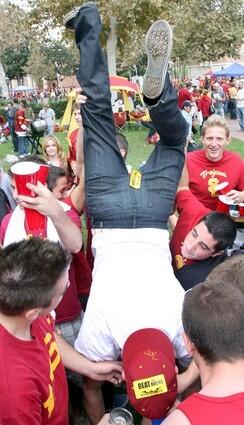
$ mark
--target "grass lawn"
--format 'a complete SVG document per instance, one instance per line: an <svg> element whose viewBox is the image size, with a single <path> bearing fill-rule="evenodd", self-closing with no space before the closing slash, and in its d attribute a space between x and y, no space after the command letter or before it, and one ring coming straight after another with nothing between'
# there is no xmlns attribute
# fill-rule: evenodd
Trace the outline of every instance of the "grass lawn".
<svg viewBox="0 0 244 425"><path fill-rule="evenodd" d="M127 163L131 165L133 169L138 167L141 163L147 159L149 155L153 148L153 146L148 144L146 140L147 130L143 128L137 129L131 129L126 132L129 144L129 152L127 160ZM5 155L12 153L12 144L9 137L9 142L5 144L0 144L0 160L3 161L3 166L4 170L8 170L9 164L4 161ZM231 144L227 146L227 149L238 152L244 159L244 142L233 138ZM65 132L55 133L55 134L59 139L63 146L65 152L67 152L68 146Z"/></svg>
<svg viewBox="0 0 244 425"><path fill-rule="evenodd" d="M126 133L129 143L129 153L127 163L132 165L134 169L134 167L138 167L142 162L146 160L151 151L152 151L153 147L146 142L147 130L143 129L134 129L127 132ZM4 160L7 154L11 154L13 148L11 138L9 138L9 142L5 144L0 144L0 160L3 161L3 166L4 170L7 170L9 165ZM66 154L68 149L68 144L66 138L66 132L59 132L54 134L58 137L63 147Z"/></svg>
<svg viewBox="0 0 244 425"><path fill-rule="evenodd" d="M227 148L227 149L237 152L244 158L244 141L243 141L236 139L232 139L232 141L228 147Z"/></svg>

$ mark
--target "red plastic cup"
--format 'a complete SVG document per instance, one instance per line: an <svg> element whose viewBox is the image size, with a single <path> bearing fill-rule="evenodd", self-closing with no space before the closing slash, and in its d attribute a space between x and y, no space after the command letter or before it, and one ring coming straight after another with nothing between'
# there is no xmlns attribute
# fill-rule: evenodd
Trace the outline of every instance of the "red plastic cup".
<svg viewBox="0 0 244 425"><path fill-rule="evenodd" d="M219 193L219 198L216 210L220 212L227 213L228 215L229 211L229 204L227 204L221 200L221 195L224 195L229 192L229 187L228 189L229 183L227 182L221 182L217 187L217 189Z"/></svg>
<svg viewBox="0 0 244 425"><path fill-rule="evenodd" d="M229 183L230 182L223 182L219 184L218 184L217 188L219 195L224 195L229 192L229 187L228 189Z"/></svg>
<svg viewBox="0 0 244 425"><path fill-rule="evenodd" d="M240 216L244 216L244 203L240 203L242 204L239 204L239 208Z"/></svg>
<svg viewBox="0 0 244 425"><path fill-rule="evenodd" d="M48 165L44 164L38 164L39 166L39 170L37 172L37 180L41 182L43 184L47 183L46 182L49 170L50 167Z"/></svg>
<svg viewBox="0 0 244 425"><path fill-rule="evenodd" d="M36 185L37 183L37 173L40 167L40 165L32 162L21 162L14 164L11 168L11 170L14 175L18 195L22 195L34 197L37 195L25 186L27 185L25 184L30 183Z"/></svg>
<svg viewBox="0 0 244 425"><path fill-rule="evenodd" d="M45 182L44 177L48 172L48 166L45 166L45 168L40 170L40 165L32 162L20 162L13 165L11 169L15 179L16 187L18 194L27 196L36 197L36 194L28 188L26 186L27 183L32 183L30 184L36 185L38 180ZM37 211L33 209L25 207L25 225L27 233L36 236L43 238L46 237L46 233L47 217L41 214Z"/></svg>
<svg viewBox="0 0 244 425"><path fill-rule="evenodd" d="M229 211L229 205L231 204L229 204L225 202L224 203L224 198L226 198L222 195L220 195L218 201L217 208L215 209L219 212L227 213L228 215Z"/></svg>
<svg viewBox="0 0 244 425"><path fill-rule="evenodd" d="M230 205L226 204L219 199L218 202L216 210L219 212L227 213L228 215L229 211L229 206Z"/></svg>

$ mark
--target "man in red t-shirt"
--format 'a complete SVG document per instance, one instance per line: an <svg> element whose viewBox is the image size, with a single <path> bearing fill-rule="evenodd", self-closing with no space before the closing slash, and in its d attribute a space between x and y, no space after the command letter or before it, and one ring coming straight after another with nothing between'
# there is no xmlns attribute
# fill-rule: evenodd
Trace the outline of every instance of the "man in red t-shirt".
<svg viewBox="0 0 244 425"><path fill-rule="evenodd" d="M51 240L59 240L68 251L72 253L72 260L69 270L69 280L70 284L62 300L56 308L56 325L64 339L73 347L76 338L82 323L83 311L79 296L79 287L81 287L81 292L89 293L91 281L91 272L84 255L82 248L81 222L79 214L69 206L61 202L63 194L67 189L67 178L63 169L56 167L49 167L48 183L53 194L45 187L34 188L38 191L38 197L33 201L43 205L42 213L48 217L47 232L47 237ZM16 241L20 240L20 228L22 228L21 222L23 214L18 204L16 209L4 217L0 229L0 238L4 246ZM13 190L13 195L19 205L19 198L17 191L14 177L12 175L11 180L11 186ZM27 237L28 233L27 229L22 229L21 237ZM80 376L75 376L75 382L81 384L82 380ZM81 277L77 274L76 265L80 265L79 271L82 269ZM51 234L50 220L54 227L54 232ZM29 202L28 206L33 206L29 203L34 198L28 199L24 202ZM61 171L61 175L55 170Z"/></svg>
<svg viewBox="0 0 244 425"><path fill-rule="evenodd" d="M236 228L235 224L230 217L223 213L219 212L213 212L209 209L203 206L199 200L192 194L188 187L188 175L186 167L184 168L176 196L176 207L179 214L179 217L170 242L170 248L172 256L173 267L177 278L185 289L187 289L204 280L212 268L220 261L224 259L222 256L226 248L231 247L236 236ZM194 273L193 264L196 264L196 273Z"/></svg>
<svg viewBox="0 0 244 425"><path fill-rule="evenodd" d="M211 109L210 111L212 101L208 94L208 90L205 90L204 88L203 95L199 98L198 103L198 110L201 111L203 119L203 122L205 122L211 114Z"/></svg>
<svg viewBox="0 0 244 425"><path fill-rule="evenodd" d="M95 363L86 359L71 347L59 336L54 334L54 324L50 313L57 307L69 285L68 274L70 255L57 243L37 238L30 238L17 243L13 243L1 250L0 261L0 280L1 284L0 299L0 424L5 425L17 424L22 425L68 425L68 400L66 379L63 366L97 380L110 379L114 382L118 380L121 367L111 362Z"/></svg>
<svg viewBox="0 0 244 425"><path fill-rule="evenodd" d="M192 85L191 82L187 82L184 86L179 89L178 94L178 105L180 109L183 109L183 105L186 100L192 102L192 96L190 91L189 91Z"/></svg>
<svg viewBox="0 0 244 425"><path fill-rule="evenodd" d="M204 206L213 210L217 210L218 196L223 193L218 189L218 185L225 182L229 184L226 189L230 202L239 203L244 202L244 163L239 154L225 149L226 145L230 144L230 132L224 120L220 116L212 115L204 124L202 128L202 142L205 149L192 152L187 154L187 166L189 174L189 187L193 194L201 201Z"/></svg>
<svg viewBox="0 0 244 425"><path fill-rule="evenodd" d="M25 113L25 109L26 103L24 100L20 102L19 109L16 111L15 116L15 132L17 136L18 140L18 152L20 156L23 156L29 153L29 140L27 136L28 133L27 128L27 123Z"/></svg>

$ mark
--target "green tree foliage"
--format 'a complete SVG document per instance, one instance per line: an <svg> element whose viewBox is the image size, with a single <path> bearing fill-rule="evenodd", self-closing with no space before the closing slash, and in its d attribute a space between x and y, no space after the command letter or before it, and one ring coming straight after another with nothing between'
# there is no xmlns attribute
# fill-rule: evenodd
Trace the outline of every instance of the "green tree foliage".
<svg viewBox="0 0 244 425"><path fill-rule="evenodd" d="M19 7L10 3L9 1L0 2L0 60L3 63L5 74L10 80L16 78L20 82L22 78L26 73L25 68L30 53L29 49L29 45L31 38L31 31L27 28L26 21L26 13Z"/></svg>
<svg viewBox="0 0 244 425"><path fill-rule="evenodd" d="M41 45L37 42L33 42L31 46L31 53L29 57L28 63L26 64L25 69L26 73L32 75L38 87L42 87L43 82L43 78L46 78L49 82L56 79L55 67L53 63L48 63L48 62L44 53L44 50Z"/></svg>
<svg viewBox="0 0 244 425"><path fill-rule="evenodd" d="M162 0L152 1L154 0L123 0L123 2L120 0L100 0L97 3L102 16L103 28L102 41L107 50L108 60L113 69L115 62L115 51L117 47L117 54L125 64L134 63L141 49L144 34L146 29L155 18L155 16L162 17L172 5L175 2L172 0L170 5ZM63 17L72 7L77 6L77 1L71 0L62 0L57 4L50 0L30 0L32 7L31 20L34 25L39 21L45 21L45 25L62 25Z"/></svg>
<svg viewBox="0 0 244 425"><path fill-rule="evenodd" d="M68 42L54 40L46 44L44 51L45 58L48 64L53 64L55 68L55 73L61 75L67 76L71 75L75 73L78 67L79 62L78 53L76 48L73 43L66 43Z"/></svg>
<svg viewBox="0 0 244 425"><path fill-rule="evenodd" d="M0 54L0 60L2 61L6 75L10 80L15 78L20 81L22 77L28 73L32 75L40 87L44 78L50 81L56 80L58 75L71 75L75 73L78 65L78 52L73 42L61 41L56 37L51 36L44 19L37 19L38 25L29 25L30 19L32 12L22 10L20 7L13 5L8 2L2 4L0 1L0 39L1 43ZM50 18L50 11L47 16Z"/></svg>
<svg viewBox="0 0 244 425"><path fill-rule="evenodd" d="M213 61L226 56L238 58L241 45L243 43L244 29L244 4L243 0L186 0L179 2L175 15L171 19L175 26L174 37L174 49L173 53L175 57L179 57L183 61L188 62L194 62Z"/></svg>
<svg viewBox="0 0 244 425"><path fill-rule="evenodd" d="M161 0L96 0L102 16L103 27L102 36L103 47L106 47L111 73L115 72L115 57L121 69L128 69L135 64L145 64L143 54L144 50L143 46L145 34L150 24L156 19L168 19L174 29L174 37L173 58L179 60L183 63L197 63L205 61L213 61L225 56L237 58L240 47L243 41L244 29L244 0L172 0L168 2ZM74 7L81 3L76 0L60 0L56 3L52 0L28 0L31 7L30 12L23 17L23 11L15 18L21 28L28 25L32 29L31 33L39 43L44 38L50 39L48 31L57 27L64 28L62 23L64 15ZM50 61L46 58L46 63L50 64L50 71L65 74L72 71L74 55L69 56L70 45L59 45L54 43L47 52L46 57L51 50L54 60ZM11 19L11 25L5 30L9 34L9 27L15 35L15 20ZM64 39L71 41L72 35L63 31ZM16 13L14 6L10 13ZM12 39L8 34L4 39ZM0 38L2 32L0 27ZM19 31L21 37L22 31Z"/></svg>
<svg viewBox="0 0 244 425"><path fill-rule="evenodd" d="M26 41L26 37L30 38L29 37L28 31L26 27L26 15L24 11L16 5L10 4L10 2L0 2L0 52L9 47L14 47L15 45Z"/></svg>
<svg viewBox="0 0 244 425"><path fill-rule="evenodd" d="M56 40L46 40L45 43L33 42L31 48L31 53L25 69L27 73L32 75L39 87L42 85L43 78L50 82L56 80L59 75L73 75L77 69L78 63L78 54L73 44L70 46L64 42Z"/></svg>
<svg viewBox="0 0 244 425"><path fill-rule="evenodd" d="M9 47L3 50L1 56L1 60L3 64L6 76L10 79L17 79L19 82L26 74L25 67L28 61L30 53L29 46L27 42L22 42L13 47Z"/></svg>
<svg viewBox="0 0 244 425"><path fill-rule="evenodd" d="M177 57L183 62L198 62L216 60L224 56L238 57L238 53L243 40L244 24L243 26L244 6L243 0L172 0L168 2L161 0L98 0L97 4L102 15L103 25L103 40L104 46L109 35L113 31L113 38L111 45L107 44L107 50L108 56L114 55L115 49L122 67L131 65L137 61L143 50L144 35L151 22L156 19L167 19L174 27L174 41L173 58ZM32 18L61 26L64 14L77 4L77 0L61 0L57 3L50 0L30 0L33 7ZM116 28L111 28L111 17L116 18L113 22Z"/></svg>

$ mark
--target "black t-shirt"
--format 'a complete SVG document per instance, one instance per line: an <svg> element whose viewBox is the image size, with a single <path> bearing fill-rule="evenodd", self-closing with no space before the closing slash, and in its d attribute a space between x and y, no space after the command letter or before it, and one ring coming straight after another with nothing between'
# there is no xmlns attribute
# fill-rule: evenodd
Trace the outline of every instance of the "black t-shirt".
<svg viewBox="0 0 244 425"><path fill-rule="evenodd" d="M199 261L189 265L186 265L180 269L175 271L175 275L178 280L184 289L188 290L192 288L198 284L204 282L210 272L217 266L227 259L227 255L223 254L215 257L209 257L208 259Z"/></svg>

